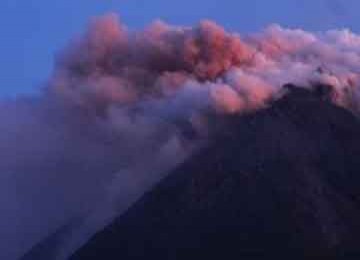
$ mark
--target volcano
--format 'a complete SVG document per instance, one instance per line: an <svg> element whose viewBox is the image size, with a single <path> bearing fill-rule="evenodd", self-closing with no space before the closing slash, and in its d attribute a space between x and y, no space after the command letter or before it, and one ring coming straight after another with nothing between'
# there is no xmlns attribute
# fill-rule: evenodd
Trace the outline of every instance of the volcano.
<svg viewBox="0 0 360 260"><path fill-rule="evenodd" d="M358 174L360 95L360 35L345 29L316 32L287 28L274 24L256 32L241 34L227 30L212 20L202 20L194 26L172 25L162 21L155 21L143 29L135 30L121 22L117 14L112 13L92 18L87 29L68 43L55 57L52 71L39 94L0 100L0 164L3 205L1 215L3 226L1 230L0 259L10 260L19 258L40 260L89 259L166 259L244 256L250 254L335 255L358 251L359 217Z"/></svg>
<svg viewBox="0 0 360 260"><path fill-rule="evenodd" d="M71 260L90 259L205 259L209 257L238 257L250 255L294 255L298 256L331 255L339 256L352 253L359 253L360 229L360 176L358 172L360 168L360 120L350 112L332 103L330 86L319 86L310 90L287 85L288 93L265 109L245 115L227 116L225 126L213 141L172 172L121 216L103 230L98 233L72 256Z"/></svg>

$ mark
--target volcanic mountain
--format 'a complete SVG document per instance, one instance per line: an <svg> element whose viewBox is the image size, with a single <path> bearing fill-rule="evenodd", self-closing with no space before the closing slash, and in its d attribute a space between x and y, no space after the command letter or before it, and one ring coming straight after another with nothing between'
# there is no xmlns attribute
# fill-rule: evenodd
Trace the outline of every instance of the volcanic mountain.
<svg viewBox="0 0 360 260"><path fill-rule="evenodd" d="M358 170L360 166L360 121L355 115L331 102L331 89L327 86L318 86L310 90L287 85L288 93L267 108L245 115L228 116L225 126L213 141L172 172L126 212L94 237L73 255L70 259L205 259L209 257L230 257L235 258L248 255L291 254L299 256L320 255L339 255L358 252L360 237L360 176Z"/></svg>

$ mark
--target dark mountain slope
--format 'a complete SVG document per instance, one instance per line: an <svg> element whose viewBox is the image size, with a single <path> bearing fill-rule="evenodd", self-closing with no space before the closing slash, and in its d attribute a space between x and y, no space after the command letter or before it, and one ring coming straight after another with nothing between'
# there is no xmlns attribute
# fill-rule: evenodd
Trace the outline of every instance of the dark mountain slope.
<svg viewBox="0 0 360 260"><path fill-rule="evenodd" d="M101 232L96 235L70 259L204 259L208 257L236 257L253 254L339 255L350 252L355 253L360 247L360 159L360 121L349 112L332 104L320 91L307 91L289 85L290 93L276 102L269 108L250 115L229 118L229 125L211 145L189 160L172 173L123 215Z"/></svg>
<svg viewBox="0 0 360 260"><path fill-rule="evenodd" d="M201 259L218 257L236 259L241 256L252 254L261 255L335 255L340 256L345 253L358 253L360 237L360 159L360 121L348 111L332 104L330 87L319 86L310 91L288 85L289 93L268 108L246 116L232 116L226 119L226 125L212 143L179 167L132 207L104 230L95 235L86 245L73 255L71 259ZM35 259L30 252L25 259Z"/></svg>
<svg viewBox="0 0 360 260"><path fill-rule="evenodd" d="M31 250L21 257L20 260L49 260L56 259L59 253L58 249L59 250L69 236L71 236L72 232L76 227L81 225L82 221L79 219L70 222L66 225L61 227L53 233L39 243L32 247Z"/></svg>

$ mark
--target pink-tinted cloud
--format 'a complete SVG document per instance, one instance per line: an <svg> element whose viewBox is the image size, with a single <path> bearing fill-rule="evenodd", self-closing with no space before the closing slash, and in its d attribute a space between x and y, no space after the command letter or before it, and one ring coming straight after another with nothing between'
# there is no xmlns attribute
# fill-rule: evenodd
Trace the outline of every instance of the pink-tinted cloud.
<svg viewBox="0 0 360 260"><path fill-rule="evenodd" d="M311 88L311 83L318 82L334 85L336 93L335 103L359 113L360 37L347 30L316 33L287 29L274 25L259 33L243 36L229 32L213 22L205 21L194 27L175 27L158 21L141 31L128 30L114 14L94 19L85 34L72 41L59 55L46 89L40 96L0 102L0 169L2 173L0 192L0 198L8 197L11 205L1 213L2 223L10 223L0 230L0 239L5 238L12 242L12 246L0 245L0 252L4 252L4 259L14 258L53 231L75 218L81 217L86 219L84 226L79 228L65 246L64 255L112 217L125 209L170 169L182 161L201 145L212 129L207 119L209 115L216 118L226 113L242 113L268 106L268 101L282 94L282 85L291 82Z"/></svg>

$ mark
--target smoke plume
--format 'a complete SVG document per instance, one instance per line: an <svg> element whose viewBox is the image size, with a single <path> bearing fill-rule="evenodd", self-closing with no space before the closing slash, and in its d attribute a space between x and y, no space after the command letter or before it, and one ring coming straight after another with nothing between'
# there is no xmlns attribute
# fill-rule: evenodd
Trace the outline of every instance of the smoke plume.
<svg viewBox="0 0 360 260"><path fill-rule="evenodd" d="M286 29L274 24L261 32L243 36L225 31L222 27L210 21L203 21L194 27L174 27L158 20L142 31L132 31L118 21L116 15L111 14L93 20L85 33L71 42L57 57L54 71L42 93L33 97L23 97L0 101L0 171L1 217L0 240L8 242L0 244L0 259L15 259L52 232L76 219L81 219L82 225L74 230L59 254L59 259L63 258L114 217L122 212L171 169L181 162L211 137L212 124L210 119L229 113L245 113L268 106L269 101L283 94L282 85L291 82L305 87L320 83L331 85L334 90L333 101L357 114L359 110L360 37L347 30L334 30L321 33L312 33L297 29Z"/></svg>

